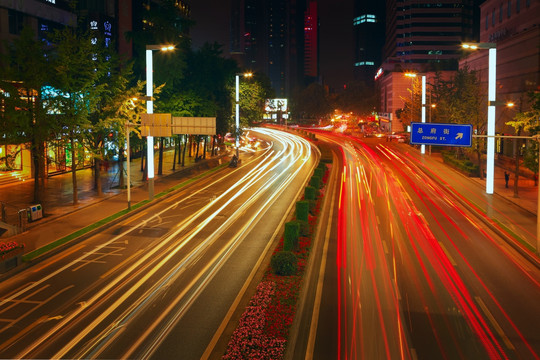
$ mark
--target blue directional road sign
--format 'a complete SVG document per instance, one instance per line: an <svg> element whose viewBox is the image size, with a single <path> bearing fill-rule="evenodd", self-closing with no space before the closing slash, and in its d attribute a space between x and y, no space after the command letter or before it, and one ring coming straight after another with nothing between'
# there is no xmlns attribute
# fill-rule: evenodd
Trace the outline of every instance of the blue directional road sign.
<svg viewBox="0 0 540 360"><path fill-rule="evenodd" d="M411 123L411 132L410 143L413 144L438 145L447 146L453 146L472 147L472 124L454 124L432 123Z"/></svg>

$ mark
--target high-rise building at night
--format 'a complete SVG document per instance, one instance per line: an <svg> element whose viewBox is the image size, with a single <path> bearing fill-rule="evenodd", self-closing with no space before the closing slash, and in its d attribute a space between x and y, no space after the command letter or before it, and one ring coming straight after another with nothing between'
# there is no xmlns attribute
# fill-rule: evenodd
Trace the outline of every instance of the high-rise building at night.
<svg viewBox="0 0 540 360"><path fill-rule="evenodd" d="M359 80L371 85L377 70L381 62L385 28L384 25L384 2L380 1L360 0L356 0L354 10L355 16L353 21L355 42L354 65L353 73L356 80Z"/></svg>
<svg viewBox="0 0 540 360"><path fill-rule="evenodd" d="M457 69L457 60L461 55L460 44L464 41L474 39L476 34L474 23L478 1L472 0L443 0L433 1L403 0L386 0L386 43L384 49L383 61L391 59L400 63L405 68L427 71L430 64L438 64L437 68L450 69Z"/></svg>
<svg viewBox="0 0 540 360"><path fill-rule="evenodd" d="M266 74L270 79L272 86L278 97L285 97L290 95L291 91L303 81L304 51L304 13L306 8L305 0L233 0L231 12L231 54L239 63L242 67Z"/></svg>
<svg viewBox="0 0 540 360"><path fill-rule="evenodd" d="M318 67L318 9L316 1L310 1L307 7L304 18L304 75L309 78L315 79L319 76Z"/></svg>

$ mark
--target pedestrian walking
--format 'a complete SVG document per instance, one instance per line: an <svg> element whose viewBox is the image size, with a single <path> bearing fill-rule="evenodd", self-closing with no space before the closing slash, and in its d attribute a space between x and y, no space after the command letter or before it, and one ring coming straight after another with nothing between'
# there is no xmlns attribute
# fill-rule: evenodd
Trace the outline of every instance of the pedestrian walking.
<svg viewBox="0 0 540 360"><path fill-rule="evenodd" d="M505 170L504 174L505 180L505 187L508 188L509 176L509 172L508 174Z"/></svg>

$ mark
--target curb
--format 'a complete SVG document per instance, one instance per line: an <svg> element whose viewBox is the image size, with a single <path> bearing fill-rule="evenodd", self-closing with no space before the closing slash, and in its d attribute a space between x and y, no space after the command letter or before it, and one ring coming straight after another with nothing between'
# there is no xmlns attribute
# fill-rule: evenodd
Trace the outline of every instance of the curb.
<svg viewBox="0 0 540 360"><path fill-rule="evenodd" d="M434 181L440 184L447 194L449 194L452 198L456 200L477 218L483 222L491 230L499 236L508 244L530 262L531 264L540 269L540 259L535 254L528 251L523 247L521 245L516 239L509 235L498 226L494 224L494 220L487 218L484 213L474 206L470 205L470 200L466 198L458 196L452 187L441 182L429 172L426 170L425 166L422 166L422 172ZM496 192L492 195L495 195L501 199L513 204L530 213L530 211L515 203ZM469 179L468 177L452 169L457 174L465 178ZM446 164L442 163L442 165L447 166ZM521 240L525 242L527 241Z"/></svg>

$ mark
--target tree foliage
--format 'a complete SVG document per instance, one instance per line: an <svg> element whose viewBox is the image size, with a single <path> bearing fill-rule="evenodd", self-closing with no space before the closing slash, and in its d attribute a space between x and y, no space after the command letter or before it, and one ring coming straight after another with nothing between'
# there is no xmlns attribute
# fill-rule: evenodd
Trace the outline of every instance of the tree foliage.
<svg viewBox="0 0 540 360"><path fill-rule="evenodd" d="M11 43L0 67L0 100L2 104L3 110L0 114L1 129L0 140L3 144L23 144L30 149L34 168L34 202L41 202L42 189L39 179L44 174L45 158L44 143L49 140L57 127L52 118L47 115L42 90L50 78L50 67L45 56L45 50L42 43L36 40L31 29L25 26L18 41Z"/></svg>
<svg viewBox="0 0 540 360"><path fill-rule="evenodd" d="M326 91L323 86L318 83L312 83L298 93L297 93L293 100L292 106L296 119L315 119L326 118L332 111L332 107L328 99Z"/></svg>

